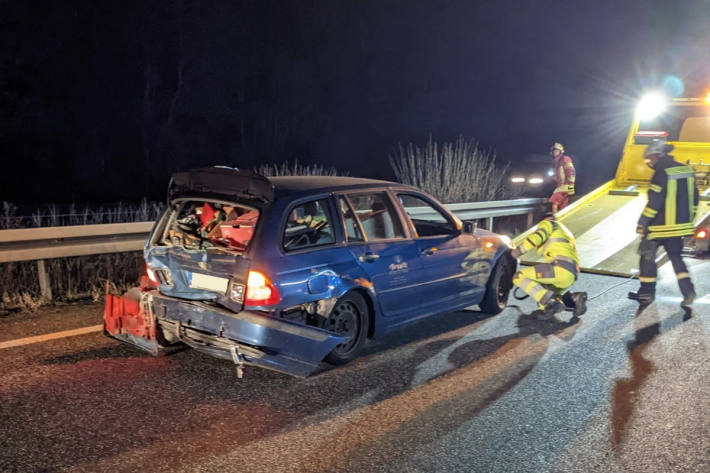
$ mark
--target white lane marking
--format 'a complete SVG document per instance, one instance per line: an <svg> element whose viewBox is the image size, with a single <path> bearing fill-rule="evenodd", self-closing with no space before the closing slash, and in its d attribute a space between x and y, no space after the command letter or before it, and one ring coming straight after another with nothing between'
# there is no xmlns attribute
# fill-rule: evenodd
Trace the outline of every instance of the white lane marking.
<svg viewBox="0 0 710 473"><path fill-rule="evenodd" d="M24 338L12 340L4 342L0 342L0 349L4 349L52 340L57 339L74 336L97 332L101 331L103 329L103 325L96 325L87 327L59 332Z"/></svg>

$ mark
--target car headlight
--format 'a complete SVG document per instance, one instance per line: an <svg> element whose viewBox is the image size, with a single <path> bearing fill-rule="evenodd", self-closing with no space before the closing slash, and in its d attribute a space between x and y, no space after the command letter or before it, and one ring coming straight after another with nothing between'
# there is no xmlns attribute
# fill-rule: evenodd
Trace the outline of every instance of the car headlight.
<svg viewBox="0 0 710 473"><path fill-rule="evenodd" d="M543 179L539 177L532 177L534 178L530 178L528 181L529 184L537 185L542 183L543 181Z"/></svg>
<svg viewBox="0 0 710 473"><path fill-rule="evenodd" d="M500 235L500 238L501 242L510 248L513 248L512 239L505 235Z"/></svg>
<svg viewBox="0 0 710 473"><path fill-rule="evenodd" d="M512 177L511 180L511 182L516 183L523 183L527 180L523 177Z"/></svg>

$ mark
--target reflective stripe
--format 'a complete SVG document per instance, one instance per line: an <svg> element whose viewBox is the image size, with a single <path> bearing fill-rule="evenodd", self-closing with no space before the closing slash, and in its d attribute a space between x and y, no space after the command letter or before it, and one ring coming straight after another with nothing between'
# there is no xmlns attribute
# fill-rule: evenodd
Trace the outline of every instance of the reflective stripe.
<svg viewBox="0 0 710 473"><path fill-rule="evenodd" d="M563 261L575 264L577 264L577 261L574 259L570 257L562 256L557 256L555 259L555 261Z"/></svg>
<svg viewBox="0 0 710 473"><path fill-rule="evenodd" d="M656 277L639 277L639 281L642 283L655 283L657 279Z"/></svg>
<svg viewBox="0 0 710 473"><path fill-rule="evenodd" d="M688 197L688 202L690 213L690 220L693 221L695 217L697 210L695 205L694 207L694 191L695 185L694 178L690 177L687 181Z"/></svg>
<svg viewBox="0 0 710 473"><path fill-rule="evenodd" d="M655 217L658 212L657 210L647 207L646 207L642 213L643 216L651 218Z"/></svg>
<svg viewBox="0 0 710 473"><path fill-rule="evenodd" d="M671 225L676 223L676 206L677 184L676 180L670 180L667 184L666 198L665 205L665 225Z"/></svg>
<svg viewBox="0 0 710 473"><path fill-rule="evenodd" d="M659 193L662 191L662 187L656 184L651 184L650 187L650 191L657 192L655 193Z"/></svg>
<svg viewBox="0 0 710 473"><path fill-rule="evenodd" d="M690 277L688 272L682 272L677 274L677 279L685 279Z"/></svg>
<svg viewBox="0 0 710 473"><path fill-rule="evenodd" d="M577 279L578 268L577 264L567 261L559 260L559 258L554 261L553 262L554 265L564 269L568 271L573 274L574 274L576 280L576 277Z"/></svg>
<svg viewBox="0 0 710 473"><path fill-rule="evenodd" d="M693 170L688 166L678 166L674 167L670 167L665 170L669 180L674 180L693 177Z"/></svg>
<svg viewBox="0 0 710 473"><path fill-rule="evenodd" d="M570 243L568 239L563 238L555 237L547 240L544 245L541 249L541 252L544 253L549 245L552 243Z"/></svg>
<svg viewBox="0 0 710 473"><path fill-rule="evenodd" d="M648 240L663 239L678 237L688 236L693 234L693 231L673 231L675 232L659 233L649 233L647 236Z"/></svg>
<svg viewBox="0 0 710 473"><path fill-rule="evenodd" d="M662 232L665 231L672 231L690 229L694 229L694 223L688 222L686 223L675 224L669 225L653 225L649 226L649 230L652 231Z"/></svg>
<svg viewBox="0 0 710 473"><path fill-rule="evenodd" d="M539 290L536 290L535 294L533 295L532 296L536 302L540 302L542 300L546 298L548 299L553 296L555 295L550 291L541 286L537 286Z"/></svg>
<svg viewBox="0 0 710 473"><path fill-rule="evenodd" d="M572 168L574 167L572 163L565 163L564 166L566 168Z"/></svg>
<svg viewBox="0 0 710 473"><path fill-rule="evenodd" d="M528 289L531 285L535 285L537 283L531 279L525 278L520 281L519 287L525 292L528 293Z"/></svg>
<svg viewBox="0 0 710 473"><path fill-rule="evenodd" d="M539 300L541 298L538 295L547 291L546 289L539 284L535 284L535 287L531 288L530 293L530 294L535 300Z"/></svg>

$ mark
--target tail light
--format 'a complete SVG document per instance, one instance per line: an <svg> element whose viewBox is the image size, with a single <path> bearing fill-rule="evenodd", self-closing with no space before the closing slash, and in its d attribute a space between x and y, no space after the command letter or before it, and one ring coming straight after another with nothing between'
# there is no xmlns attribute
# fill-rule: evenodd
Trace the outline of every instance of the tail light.
<svg viewBox="0 0 710 473"><path fill-rule="evenodd" d="M257 271L250 270L248 274L246 288L246 296L244 300L244 305L259 306L263 306L277 304L281 299L277 289L269 279L263 274Z"/></svg>
<svg viewBox="0 0 710 473"><path fill-rule="evenodd" d="M146 264L146 270L148 277L152 283L156 286L160 285L159 284L159 281L156 272L154 271Z"/></svg>
<svg viewBox="0 0 710 473"><path fill-rule="evenodd" d="M708 230L703 228L703 229L698 230L695 235L697 239L707 239L708 237Z"/></svg>

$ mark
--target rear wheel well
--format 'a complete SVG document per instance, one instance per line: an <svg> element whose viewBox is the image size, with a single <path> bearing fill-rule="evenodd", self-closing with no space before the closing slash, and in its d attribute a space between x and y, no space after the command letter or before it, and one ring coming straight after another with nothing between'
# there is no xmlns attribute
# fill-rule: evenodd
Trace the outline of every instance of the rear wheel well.
<svg viewBox="0 0 710 473"><path fill-rule="evenodd" d="M365 289L357 288L352 290L352 292L356 292L360 294L364 299L367 305L368 309L369 324L367 338L371 338L374 336L375 324L375 312L374 303L369 293Z"/></svg>

